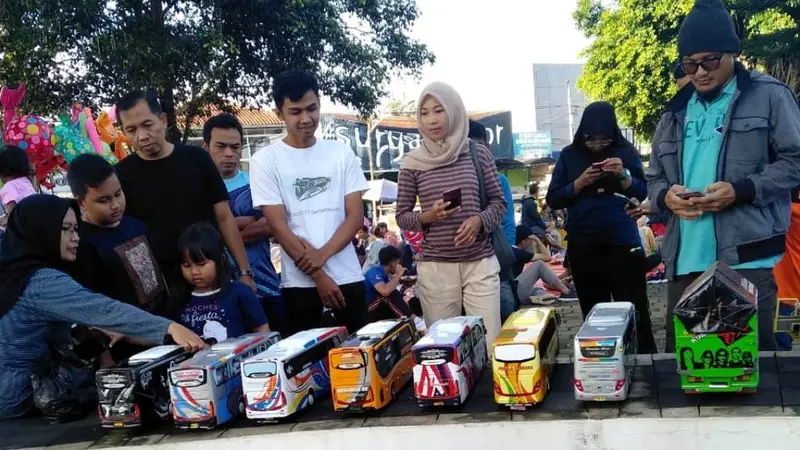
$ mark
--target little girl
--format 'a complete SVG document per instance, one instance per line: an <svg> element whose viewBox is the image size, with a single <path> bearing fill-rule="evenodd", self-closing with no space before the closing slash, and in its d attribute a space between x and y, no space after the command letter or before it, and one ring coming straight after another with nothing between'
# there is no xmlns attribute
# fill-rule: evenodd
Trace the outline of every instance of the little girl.
<svg viewBox="0 0 800 450"><path fill-rule="evenodd" d="M36 193L34 188L30 180L30 166L28 158L24 150L14 146L5 146L0 152L0 179L3 183L3 187L0 190L0 201L5 209L6 216L0 222L0 226L4 227L8 217L16 205L23 199Z"/></svg>
<svg viewBox="0 0 800 450"><path fill-rule="evenodd" d="M225 262L225 248L221 237L216 229L208 223L200 223L189 226L180 236L178 246L183 258L181 267L182 275L188 285L185 294L179 296L178 315L179 322L199 335L209 343L220 342L252 332L268 332L269 328L266 316L254 292L247 286L237 281L232 281Z"/></svg>

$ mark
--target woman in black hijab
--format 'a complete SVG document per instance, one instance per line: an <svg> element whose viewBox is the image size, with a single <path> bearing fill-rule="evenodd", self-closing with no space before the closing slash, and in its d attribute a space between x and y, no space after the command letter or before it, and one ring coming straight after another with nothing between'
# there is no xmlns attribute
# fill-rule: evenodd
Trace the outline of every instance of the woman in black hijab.
<svg viewBox="0 0 800 450"><path fill-rule="evenodd" d="M73 323L105 329L159 345L168 334L175 342L191 350L197 350L205 346L201 339L189 330L168 320L151 315L135 307L86 290L68 275L72 264L75 260L79 241L78 230L79 210L75 202L48 195L34 195L20 202L11 214L0 252L0 375L0 419L28 415L33 410L31 376L35 362L48 355L48 344L68 343L70 327Z"/></svg>
<svg viewBox="0 0 800 450"><path fill-rule="evenodd" d="M567 256L584 318L597 303L611 301L632 302L638 311L639 353L656 353L647 294L645 256L636 222L624 211L629 199L645 200L647 193L641 159L635 148L621 133L612 104L597 101L586 108L572 144L564 149L554 170L546 201L553 210L568 209L567 232L568 247Z"/></svg>

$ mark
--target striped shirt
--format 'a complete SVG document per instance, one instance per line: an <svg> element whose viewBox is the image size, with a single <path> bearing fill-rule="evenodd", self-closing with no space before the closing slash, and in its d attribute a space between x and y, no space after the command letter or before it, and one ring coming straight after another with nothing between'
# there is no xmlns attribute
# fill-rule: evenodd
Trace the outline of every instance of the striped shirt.
<svg viewBox="0 0 800 450"><path fill-rule="evenodd" d="M10 311L0 318L0 399L0 419L18 416L32 409L32 395L31 376L35 362L47 355L49 342L56 344L68 343L71 323L90 325L117 332L151 343L162 343L171 321L151 315L134 306L122 303L85 289L63 272L52 269L41 269L34 273L20 298Z"/></svg>
<svg viewBox="0 0 800 450"><path fill-rule="evenodd" d="M491 234L502 222L507 207L499 181L497 170L491 152L481 145L477 145L477 156L483 170L485 188L489 204L485 210L481 210L477 174L470 152L462 153L454 164L423 172L401 169L398 178L398 198L396 206L396 219L400 228L409 231L421 231L425 234L422 246L423 260L437 262L465 262L476 261L493 256L494 252L491 243ZM413 212L418 197L423 211L429 211L435 202L443 198L443 192L460 187L462 199L462 212L443 221L432 223L424 227L420 220L421 213ZM457 231L464 221L478 214L483 221L483 230L472 245L456 247L454 242Z"/></svg>

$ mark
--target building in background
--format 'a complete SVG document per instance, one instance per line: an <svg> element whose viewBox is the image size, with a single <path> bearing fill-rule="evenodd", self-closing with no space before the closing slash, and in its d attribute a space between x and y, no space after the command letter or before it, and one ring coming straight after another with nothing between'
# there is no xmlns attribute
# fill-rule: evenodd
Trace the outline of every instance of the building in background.
<svg viewBox="0 0 800 450"><path fill-rule="evenodd" d="M533 75L536 131L545 133L549 132L552 140L551 146L557 160L557 153L571 143L586 104L586 99L583 92L577 88L577 82L582 70L582 64L533 64Z"/></svg>
<svg viewBox="0 0 800 450"><path fill-rule="evenodd" d="M253 109L241 109L234 114L242 124L244 131L244 145L242 153L242 170L249 171L249 160L255 152L284 137L286 132L285 123L271 110ZM212 107L207 114L194 120L192 126L191 135L187 142L189 145L203 146L202 133L203 125L207 119L223 112Z"/></svg>

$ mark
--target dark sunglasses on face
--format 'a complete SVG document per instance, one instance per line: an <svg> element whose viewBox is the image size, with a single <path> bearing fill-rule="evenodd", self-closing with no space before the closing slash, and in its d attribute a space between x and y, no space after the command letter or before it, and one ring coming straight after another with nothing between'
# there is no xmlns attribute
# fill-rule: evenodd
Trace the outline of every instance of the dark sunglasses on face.
<svg viewBox="0 0 800 450"><path fill-rule="evenodd" d="M684 60L681 63L681 67L686 74L696 74L700 66L707 72L711 72L716 70L721 66L721 61L724 57L724 55L714 55L706 58L700 61Z"/></svg>

